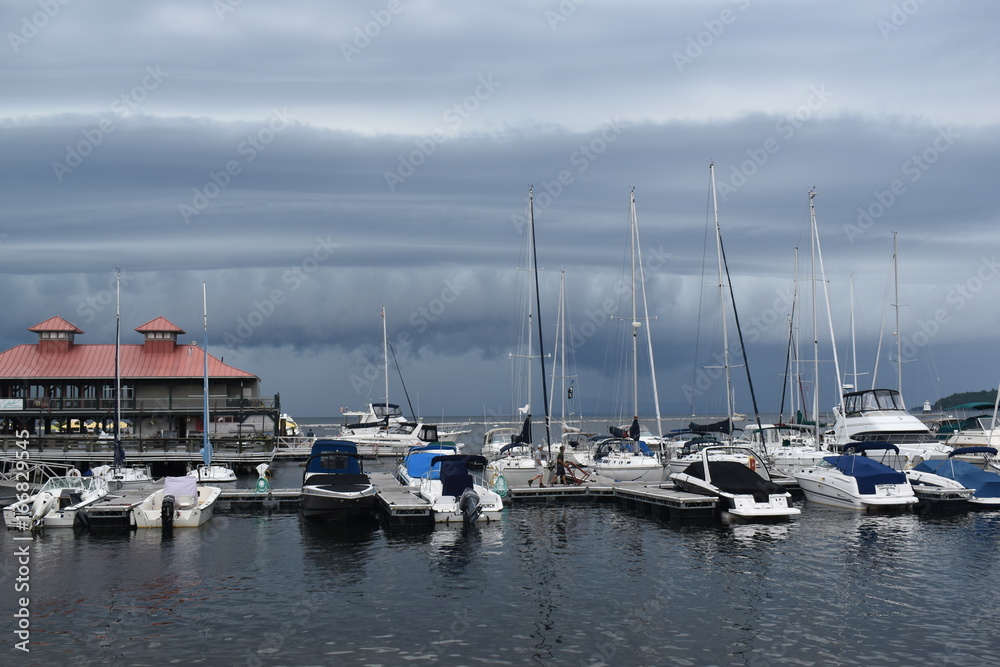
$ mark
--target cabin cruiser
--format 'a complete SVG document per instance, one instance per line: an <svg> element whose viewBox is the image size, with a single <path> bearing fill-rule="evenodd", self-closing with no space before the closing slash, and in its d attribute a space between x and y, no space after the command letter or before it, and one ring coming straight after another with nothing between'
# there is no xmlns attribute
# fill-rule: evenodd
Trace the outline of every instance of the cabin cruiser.
<svg viewBox="0 0 1000 667"><path fill-rule="evenodd" d="M679 489L692 493L718 498L717 506L724 516L753 520L786 519L801 513L799 509L789 505L790 493L782 486L773 481L766 466L752 449L730 446L704 447L699 453L700 458L687 466L684 471L671 474L670 479ZM742 450L741 461L721 460L711 456L716 449L728 451L719 452L730 456L738 449Z"/></svg>
<svg viewBox="0 0 1000 667"><path fill-rule="evenodd" d="M917 503L918 499L905 473L870 458L867 452L889 449L897 453L899 449L894 444L885 442L869 442L865 443L849 443L843 447L844 454L826 457L816 466L810 469L796 471L793 475L807 499L812 502L850 509L863 510L899 510L906 509Z"/></svg>
<svg viewBox="0 0 1000 667"><path fill-rule="evenodd" d="M368 475L364 473L363 462L353 442L323 439L315 442L305 466L301 491L301 508L303 516L310 519L339 520L374 516L376 505L376 491Z"/></svg>
<svg viewBox="0 0 1000 667"><path fill-rule="evenodd" d="M948 459L923 461L912 469L919 474L932 474L937 477L942 477L958 485L973 490L969 503L982 508L1000 508L1000 474L980 468L959 457L966 457L977 454L987 454L995 457L997 450L991 447L966 447L954 450Z"/></svg>
<svg viewBox="0 0 1000 667"><path fill-rule="evenodd" d="M842 404L835 408L835 421L832 431L833 443L838 449L852 442L889 442L897 446L907 468L915 465L924 460L946 458L953 448L940 442L926 424L906 410L899 392L892 389L872 389L868 390L844 393Z"/></svg>

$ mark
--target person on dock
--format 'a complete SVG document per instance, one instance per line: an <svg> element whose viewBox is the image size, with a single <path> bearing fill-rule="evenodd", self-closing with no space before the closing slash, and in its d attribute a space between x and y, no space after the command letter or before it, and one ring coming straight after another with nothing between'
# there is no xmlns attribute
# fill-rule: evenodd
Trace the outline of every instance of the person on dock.
<svg viewBox="0 0 1000 667"><path fill-rule="evenodd" d="M565 455L565 445L561 446L556 459L556 466L550 479L550 485L553 485L557 480L559 484L566 485L567 483L566 478Z"/></svg>
<svg viewBox="0 0 1000 667"><path fill-rule="evenodd" d="M544 475L545 469L542 460L542 444L539 443L534 452L534 464L537 475L528 480L529 488L537 478L539 481L539 488L545 488L544 481Z"/></svg>

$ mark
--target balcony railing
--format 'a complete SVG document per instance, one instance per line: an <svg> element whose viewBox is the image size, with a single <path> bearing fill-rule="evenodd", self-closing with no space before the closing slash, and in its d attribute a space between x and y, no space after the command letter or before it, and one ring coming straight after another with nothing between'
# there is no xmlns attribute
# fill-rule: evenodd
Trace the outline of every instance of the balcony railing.
<svg viewBox="0 0 1000 667"><path fill-rule="evenodd" d="M26 398L23 403L25 412L114 412L116 402L112 399L52 398ZM159 398L123 399L121 405L122 412L140 411L148 413L179 411L188 412L197 412L203 409L203 399L199 397L170 398ZM231 413L245 411L270 410L276 407L275 397L222 397L209 399L209 407L212 412L224 412Z"/></svg>

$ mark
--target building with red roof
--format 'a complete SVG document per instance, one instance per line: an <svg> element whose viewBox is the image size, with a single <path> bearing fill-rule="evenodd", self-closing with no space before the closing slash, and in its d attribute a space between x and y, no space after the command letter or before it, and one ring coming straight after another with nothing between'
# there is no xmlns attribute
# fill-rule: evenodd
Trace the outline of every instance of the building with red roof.
<svg viewBox="0 0 1000 667"><path fill-rule="evenodd" d="M75 338L85 333L62 317L53 317L28 329L38 335L37 343L19 345L0 353L0 419L6 436L25 431L34 436L60 435L114 430L116 349L120 360L121 412L125 438L192 439L203 432L204 380L205 351L195 342L179 342L178 337L186 332L161 316L134 329L145 337L142 344L78 344ZM260 396L260 377L229 365L208 354L210 434L214 438L279 435L280 398Z"/></svg>

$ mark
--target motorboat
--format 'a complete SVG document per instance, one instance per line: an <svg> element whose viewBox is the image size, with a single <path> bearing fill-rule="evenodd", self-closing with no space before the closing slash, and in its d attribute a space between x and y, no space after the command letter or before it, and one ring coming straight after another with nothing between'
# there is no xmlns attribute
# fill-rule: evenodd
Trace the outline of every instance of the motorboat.
<svg viewBox="0 0 1000 667"><path fill-rule="evenodd" d="M818 465L810 469L797 471L793 475L808 501L855 510L901 510L910 508L919 501L906 474L868 456L869 451L889 450L899 453L895 444L884 442L850 443L843 447L844 454L825 457Z"/></svg>
<svg viewBox="0 0 1000 667"><path fill-rule="evenodd" d="M138 528L160 528L165 530L174 527L196 527L202 525L212 518L215 503L223 491L217 486L199 485L196 479L190 476L181 477L164 477L163 488L157 489L132 510L133 524Z"/></svg>
<svg viewBox="0 0 1000 667"><path fill-rule="evenodd" d="M376 505L376 491L368 475L364 473L363 462L353 442L323 439L315 442L305 466L301 491L301 512L305 518L324 520L343 520L374 516Z"/></svg>
<svg viewBox="0 0 1000 667"><path fill-rule="evenodd" d="M458 447L453 443L436 443L411 447L401 461L396 471L395 476L402 485L415 490L420 487L420 481L433 467L432 460L437 456L458 454Z"/></svg>
<svg viewBox="0 0 1000 667"><path fill-rule="evenodd" d="M764 454L776 471L787 474L796 470L814 467L831 452L816 447L816 440L808 431L809 427L801 425L788 424L752 424L745 427L744 434L753 449Z"/></svg>
<svg viewBox="0 0 1000 667"><path fill-rule="evenodd" d="M624 438L607 438L596 443L590 468L596 474L618 481L663 482L667 475L666 468L657 455L649 449L643 441Z"/></svg>
<svg viewBox="0 0 1000 667"><path fill-rule="evenodd" d="M799 509L789 505L791 495L784 487L774 482L767 467L753 449L743 448L742 461L722 460L712 458L714 447L706 447L699 452L700 459L689 464L683 472L671 474L670 479L680 490L718 498L718 508L725 516L741 518L747 520L765 520L786 519L801 513ZM731 454L735 448L731 446L721 446L716 449L730 450L725 454Z"/></svg>
<svg viewBox="0 0 1000 667"><path fill-rule="evenodd" d="M103 478L108 484L109 488L117 490L135 488L141 488L149 485L153 480L149 466L141 466L137 465L125 466L108 465L104 464L90 469L88 474Z"/></svg>
<svg viewBox="0 0 1000 667"><path fill-rule="evenodd" d="M499 520L503 509L503 501L497 493L487 488L482 478L482 471L488 461L480 455L451 454L434 456L431 460L429 468L420 479L418 494L431 504L434 523L456 523L473 524L480 520L492 521Z"/></svg>
<svg viewBox="0 0 1000 667"><path fill-rule="evenodd" d="M237 479L236 473L228 466L216 463L200 464L194 469L188 472L187 476L194 478L197 484L202 485L227 486L231 487L235 486Z"/></svg>
<svg viewBox="0 0 1000 667"><path fill-rule="evenodd" d="M906 410L899 391L892 389L872 389L843 393L842 403L835 408L835 422L832 430L833 444L839 448L853 442L889 442L896 445L907 467L911 467L924 460L947 458L953 447L939 441L928 425Z"/></svg>
<svg viewBox="0 0 1000 667"><path fill-rule="evenodd" d="M918 473L928 473L951 480L960 486L973 490L969 503L976 506L994 508L1000 507L1000 474L989 470L984 470L960 458L978 454L997 455L997 449L990 447L966 447L955 449L947 459L923 461L912 469Z"/></svg>
<svg viewBox="0 0 1000 667"><path fill-rule="evenodd" d="M7 527L12 529L33 530L41 528L73 527L79 511L105 497L110 490L105 479L93 476L83 476L74 468L65 476L52 477L46 481L37 493L5 507L3 511L4 520Z"/></svg>
<svg viewBox="0 0 1000 667"><path fill-rule="evenodd" d="M711 436L700 436L688 440L681 445L667 461L667 476L684 471L690 464L701 460L701 451L711 448L710 455L713 460L727 460L739 463L747 462L746 447L729 447L724 443Z"/></svg>
<svg viewBox="0 0 1000 667"><path fill-rule="evenodd" d="M865 454L877 461L905 474L918 500L915 509L922 511L945 512L966 511L973 496L973 490L956 480L921 469L919 465L913 468L907 468L895 448L891 446L880 449L872 443L867 443ZM890 443L880 443L885 446Z"/></svg>

